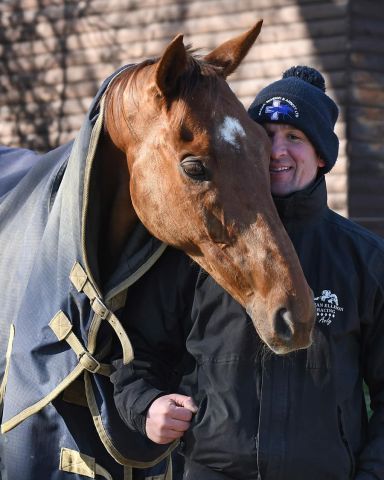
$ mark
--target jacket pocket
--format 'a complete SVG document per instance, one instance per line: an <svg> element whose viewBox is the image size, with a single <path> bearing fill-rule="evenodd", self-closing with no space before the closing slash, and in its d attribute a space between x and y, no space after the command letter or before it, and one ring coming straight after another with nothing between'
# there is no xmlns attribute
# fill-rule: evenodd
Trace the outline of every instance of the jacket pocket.
<svg viewBox="0 0 384 480"><path fill-rule="evenodd" d="M354 455L349 443L347 435L345 426L345 422L342 408L339 406L337 407L338 421L338 427L341 440L345 448L346 453L348 456L350 464L350 470L349 477L350 479L354 478L355 466L355 460Z"/></svg>

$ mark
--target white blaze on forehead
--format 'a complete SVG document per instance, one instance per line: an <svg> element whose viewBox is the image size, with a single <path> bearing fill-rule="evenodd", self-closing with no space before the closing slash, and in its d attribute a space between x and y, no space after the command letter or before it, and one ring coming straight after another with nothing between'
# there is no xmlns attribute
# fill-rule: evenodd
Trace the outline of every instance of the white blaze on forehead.
<svg viewBox="0 0 384 480"><path fill-rule="evenodd" d="M226 116L223 123L219 128L219 138L224 141L231 144L236 148L239 148L238 137L245 137L246 135L244 130L238 119L232 117Z"/></svg>

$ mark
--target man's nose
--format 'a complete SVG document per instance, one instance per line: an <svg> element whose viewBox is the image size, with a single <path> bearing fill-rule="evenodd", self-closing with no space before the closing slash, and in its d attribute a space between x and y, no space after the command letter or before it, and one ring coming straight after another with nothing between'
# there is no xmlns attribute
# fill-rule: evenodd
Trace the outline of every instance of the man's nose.
<svg viewBox="0 0 384 480"><path fill-rule="evenodd" d="M272 140L271 157L273 159L278 159L282 156L286 155L287 151L286 145L284 141L280 139L275 136Z"/></svg>

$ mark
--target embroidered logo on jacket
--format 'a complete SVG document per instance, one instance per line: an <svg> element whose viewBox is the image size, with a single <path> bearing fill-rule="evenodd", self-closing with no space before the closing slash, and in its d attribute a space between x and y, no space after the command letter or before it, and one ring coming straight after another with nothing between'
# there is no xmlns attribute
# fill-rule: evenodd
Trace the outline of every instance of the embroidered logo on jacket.
<svg viewBox="0 0 384 480"><path fill-rule="evenodd" d="M338 296L329 290L323 290L320 296L313 298L316 304L317 310L317 322L323 324L330 325L335 317L337 312L341 311L341 312L345 309L339 305Z"/></svg>

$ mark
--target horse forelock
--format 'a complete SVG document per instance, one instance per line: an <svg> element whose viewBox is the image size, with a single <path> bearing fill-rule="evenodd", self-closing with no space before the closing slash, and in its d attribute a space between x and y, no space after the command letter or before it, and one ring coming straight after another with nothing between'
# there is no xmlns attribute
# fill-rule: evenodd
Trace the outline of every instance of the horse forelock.
<svg viewBox="0 0 384 480"><path fill-rule="evenodd" d="M185 70L180 77L177 88L172 96L172 101L175 107L173 112L172 121L173 126L182 124L186 114L186 106L192 102L196 102L195 95L204 78L204 104L212 104L217 97L217 88L218 80L221 76L221 69L207 62L190 47L187 47L187 64ZM105 95L105 108L108 112L105 128L108 130L108 123L113 122L117 125L122 117L125 123L132 132L134 130L128 118L124 103L124 96L128 93L132 102L138 107L138 103L141 97L141 93L143 86L141 74L147 67L154 69L157 63L161 57L146 60L127 69L118 74L112 81Z"/></svg>
<svg viewBox="0 0 384 480"><path fill-rule="evenodd" d="M203 105L212 105L212 113L214 110L214 105L218 97L218 86L219 78L221 78L220 71L217 67L204 61L202 57L189 47L187 49L188 56L187 59L187 67L182 75L180 76L178 88L175 96L178 101L177 107L174 109L173 123L178 125L182 124L186 114L187 105L195 105L200 103ZM203 98L198 99L198 94L203 95ZM204 85L203 89L199 90L202 84Z"/></svg>

